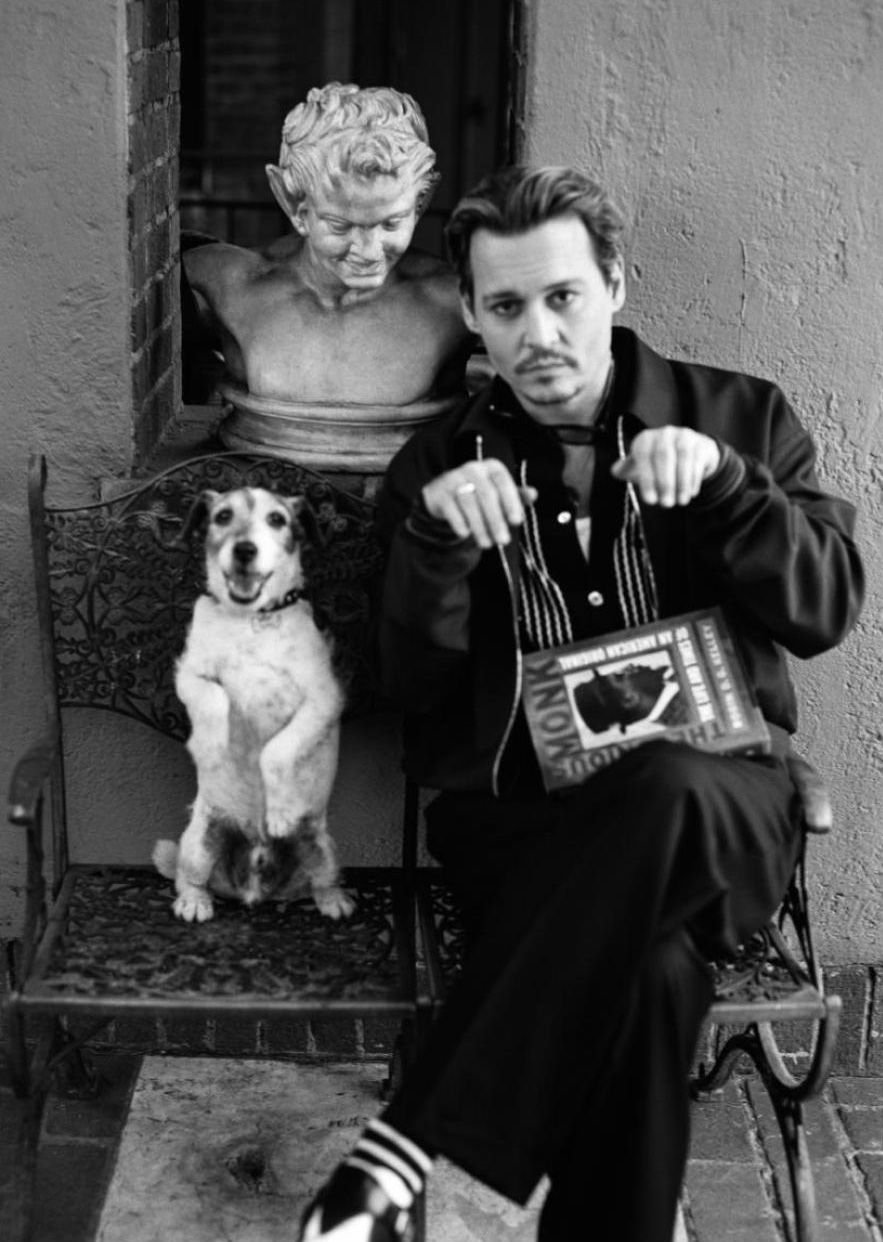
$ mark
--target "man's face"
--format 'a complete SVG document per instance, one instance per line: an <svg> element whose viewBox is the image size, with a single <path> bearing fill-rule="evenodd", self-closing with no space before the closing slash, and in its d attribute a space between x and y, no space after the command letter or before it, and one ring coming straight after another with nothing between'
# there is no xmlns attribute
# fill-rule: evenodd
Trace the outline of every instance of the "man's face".
<svg viewBox="0 0 883 1242"><path fill-rule="evenodd" d="M480 228L471 239L473 302L462 302L467 326L481 335L494 368L515 392L525 409L538 421L553 425L591 419L604 389L610 365L612 318L624 303L624 279L620 262L606 280L596 260L593 242L583 222L573 214L551 220L517 235L502 235Z"/></svg>
<svg viewBox="0 0 883 1242"><path fill-rule="evenodd" d="M411 180L381 174L369 181L356 177L344 178L336 187L324 182L306 197L294 220L305 239L312 260L319 273L352 290L370 290L380 287L409 245L416 225L417 188Z"/></svg>

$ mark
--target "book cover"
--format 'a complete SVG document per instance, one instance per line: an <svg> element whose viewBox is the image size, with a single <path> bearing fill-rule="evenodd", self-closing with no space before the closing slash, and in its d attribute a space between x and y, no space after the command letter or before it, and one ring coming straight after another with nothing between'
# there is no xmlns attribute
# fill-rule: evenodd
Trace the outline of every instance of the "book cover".
<svg viewBox="0 0 883 1242"><path fill-rule="evenodd" d="M547 791L578 783L628 750L649 740L664 738L686 742L703 750L724 753L770 751L770 735L746 679L741 662L721 609L715 608L681 615L523 657L523 703Z"/></svg>

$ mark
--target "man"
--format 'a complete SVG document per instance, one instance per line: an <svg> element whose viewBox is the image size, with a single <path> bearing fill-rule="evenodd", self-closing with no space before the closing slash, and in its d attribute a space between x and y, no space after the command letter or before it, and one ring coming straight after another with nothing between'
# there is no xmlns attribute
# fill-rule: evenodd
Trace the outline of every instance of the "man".
<svg viewBox="0 0 883 1242"><path fill-rule="evenodd" d="M756 378L663 359L630 332L611 325L625 298L620 218L601 188L573 170L512 168L487 179L455 209L447 230L468 325L480 333L498 375L489 390L408 443L391 463L381 504L390 543L381 632L386 680L407 711L406 768L417 781L441 791L428 810L428 843L463 898L470 945L462 976L403 1087L308 1210L303 1238L382 1242L404 1237L414 1201L438 1153L520 1203L546 1173L551 1181L538 1232L542 1242L587 1238L625 1242L670 1242L687 1151L689 1066L713 990L706 955L730 951L772 914L786 887L800 844L799 799L787 761L797 714L783 649L805 658L840 642L857 616L863 588L850 505L820 491L811 442L777 387ZM561 797L544 794L520 704L520 653L711 605L720 604L730 620L774 742L769 757L717 756L658 740L639 746Z"/></svg>
<svg viewBox="0 0 883 1242"><path fill-rule="evenodd" d="M438 179L422 113L412 97L393 90L332 83L316 89L288 115L284 124L279 166L266 166L271 189L294 231L260 251L222 243L196 245L183 254L184 271L204 324L217 334L229 374L254 396L304 403L400 405L464 392L463 369L472 339L459 314L455 279L445 263L409 248L414 229Z"/></svg>

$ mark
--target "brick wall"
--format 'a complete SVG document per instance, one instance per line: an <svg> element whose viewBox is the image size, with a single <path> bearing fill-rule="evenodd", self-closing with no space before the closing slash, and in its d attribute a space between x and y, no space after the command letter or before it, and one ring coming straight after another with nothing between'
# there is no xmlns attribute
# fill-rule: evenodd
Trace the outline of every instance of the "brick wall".
<svg viewBox="0 0 883 1242"><path fill-rule="evenodd" d="M128 0L128 99L129 171L128 205L132 301L131 320L134 462L137 467L159 440L180 406L180 335L177 202L178 198L178 139L180 123L180 55L178 45L178 0Z"/></svg>

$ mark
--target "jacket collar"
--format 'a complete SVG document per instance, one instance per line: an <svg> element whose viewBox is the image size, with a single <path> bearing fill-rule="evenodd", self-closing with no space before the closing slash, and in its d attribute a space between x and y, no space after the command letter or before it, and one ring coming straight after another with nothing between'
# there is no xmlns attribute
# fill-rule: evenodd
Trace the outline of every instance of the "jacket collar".
<svg viewBox="0 0 883 1242"><path fill-rule="evenodd" d="M612 350L616 368L611 403L612 409L618 414L631 414L647 427L659 427L680 421L678 395L673 373L669 362L649 347L630 329L617 327L613 329Z"/></svg>

